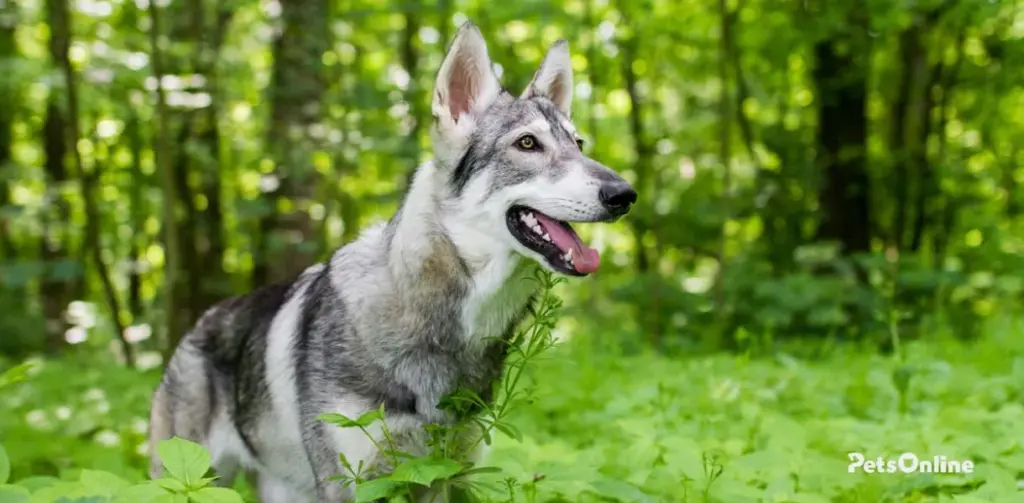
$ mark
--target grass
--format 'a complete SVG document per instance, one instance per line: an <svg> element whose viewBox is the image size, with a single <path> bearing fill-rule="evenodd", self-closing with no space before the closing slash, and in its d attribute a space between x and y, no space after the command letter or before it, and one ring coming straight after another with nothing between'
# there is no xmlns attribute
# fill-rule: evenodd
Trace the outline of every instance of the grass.
<svg viewBox="0 0 1024 503"><path fill-rule="evenodd" d="M702 502L1008 502L1024 500L1017 486L1024 470L1024 322L1004 318L990 322L984 339L968 345L936 334L926 342L905 342L904 362L851 347L832 347L823 358L801 359L782 349L761 357L730 355L671 357L652 354L623 355L593 348L589 339L574 340L549 353L529 370L532 402L517 409L510 420L525 436L521 443L499 434L486 462L503 470L491 476L494 501L502 501L501 479L515 478L517 501L602 501L598 495L617 501ZM32 475L60 473L74 467L100 469L141 481L145 464L140 454L149 395L158 375L153 371L141 375L89 359L45 361L30 380L0 393L0 439L14 461L14 480ZM848 473L849 452L894 459L904 452L975 462L975 471L969 474Z"/></svg>

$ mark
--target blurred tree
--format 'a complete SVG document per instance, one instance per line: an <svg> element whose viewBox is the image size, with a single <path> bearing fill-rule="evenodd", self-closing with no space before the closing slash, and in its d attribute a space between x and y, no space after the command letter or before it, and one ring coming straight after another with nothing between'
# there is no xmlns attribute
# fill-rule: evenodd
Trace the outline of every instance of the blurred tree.
<svg viewBox="0 0 1024 503"><path fill-rule="evenodd" d="M669 349L697 342L741 347L752 333L783 336L872 337L886 334L894 317L909 329L938 318L953 319L964 335L978 316L1019 306L1024 280L1023 120L1021 2L925 1L895 7L865 0L782 2L759 0L704 2L544 2L488 4L477 0L377 3L361 0L122 2L74 2L64 16L60 0L0 1L0 308L18 315L2 323L20 342L1 345L3 351L57 349L87 330L90 339L119 344L117 332L160 319L159 349L166 351L213 302L256 286L288 279L396 208L412 167L429 156L430 93L437 66L457 24L469 17L482 27L505 84L514 94L528 81L550 43L568 38L576 77L574 114L589 155L621 171L641 192L633 212L619 224L578 227L602 252L602 271L565 296L604 331L613 319L624 343Z"/></svg>
<svg viewBox="0 0 1024 503"><path fill-rule="evenodd" d="M166 340L164 347L165 356L169 356L178 342L185 334L191 321L189 309L181 303L188 290L183 280L182 243L179 232L178 204L180 186L177 182L170 158L167 102L165 88L164 52L161 42L163 34L161 13L155 1L148 4L149 22L150 58L156 97L153 157L162 185L162 216L164 276L162 297L164 309Z"/></svg>
<svg viewBox="0 0 1024 503"><path fill-rule="evenodd" d="M8 223L9 215L4 211L10 203L9 179L14 179L14 170L12 154L14 138L15 114L20 90L13 76L12 65L18 58L18 48L14 37L18 23L18 8L13 2L6 2L0 6L0 251L3 255L3 261L14 262L17 258L16 240L11 236Z"/></svg>
<svg viewBox="0 0 1024 503"><path fill-rule="evenodd" d="M834 27L835 31L814 42L813 49L815 60L813 79L818 95L818 113L816 162L823 178L819 199L823 214L817 233L817 238L838 241L844 253L868 252L871 248L871 181L867 168L867 142L868 134L867 101L871 48L869 32L870 13L865 1L855 0L836 7L838 13L829 13L842 20Z"/></svg>
<svg viewBox="0 0 1024 503"><path fill-rule="evenodd" d="M45 200L49 203L42 210L40 249L39 256L44 264L44 274L40 290L43 312L46 322L46 346L55 351L63 342L64 333L67 325L64 321L64 310L73 299L80 298L87 293L82 277L72 271L59 274L59 270L63 265L64 271L82 262L83 254L73 255L72 243L74 234L70 225L72 209L68 194L72 189L74 175L68 170L67 159L70 153L68 133L70 127L66 107L66 83L61 79L54 79L62 85L54 87L48 95L42 134L45 159L44 163L46 186ZM50 28L49 54L56 68L62 68L67 59L70 45L69 20L65 18L67 14L62 6L63 0L47 0L46 9Z"/></svg>
<svg viewBox="0 0 1024 503"><path fill-rule="evenodd" d="M313 165L313 156L322 139L323 98L326 85L320 59L329 45L328 0L297 0L280 3L280 19L272 45L273 64L267 102L270 108L270 121L267 140L273 169L264 179L272 186L267 195L273 206L261 219L253 273L253 285L284 281L293 277L316 260L318 253L308 210L315 196L319 176Z"/></svg>

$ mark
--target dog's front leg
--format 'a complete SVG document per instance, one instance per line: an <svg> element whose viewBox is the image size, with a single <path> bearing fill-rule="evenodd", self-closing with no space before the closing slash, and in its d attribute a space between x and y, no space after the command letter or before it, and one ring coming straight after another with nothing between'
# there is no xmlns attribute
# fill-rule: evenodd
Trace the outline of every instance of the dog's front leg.
<svg viewBox="0 0 1024 503"><path fill-rule="evenodd" d="M317 499L317 503L341 503L354 499L354 494L350 488L343 486L343 481L332 477L353 477L340 462L339 454L344 452L344 447L339 445L336 438L336 431L345 431L329 425L316 421L309 425L304 440L307 454L314 473Z"/></svg>

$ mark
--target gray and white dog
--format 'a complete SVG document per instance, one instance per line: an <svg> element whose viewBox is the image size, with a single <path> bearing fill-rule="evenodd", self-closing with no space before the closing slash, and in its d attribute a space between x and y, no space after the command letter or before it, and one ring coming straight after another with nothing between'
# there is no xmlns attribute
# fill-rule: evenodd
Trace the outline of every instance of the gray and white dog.
<svg viewBox="0 0 1024 503"><path fill-rule="evenodd" d="M582 143L569 119L574 83L567 43L554 43L527 88L518 98L503 89L493 71L484 38L469 22L459 29L438 72L432 100L434 159L418 167L399 211L388 221L366 230L359 238L337 250L326 264L313 265L291 283L267 286L211 307L179 344L152 399L150 443L154 478L161 475L156 442L175 436L199 442L212 452L214 469L228 482L242 469L256 475L261 500L266 503L339 502L352 498L350 491L329 478L343 473L338 454L342 453L353 466L383 464L373 442L357 429L342 429L317 421L318 414L333 412L353 418L384 404L388 426L407 452L424 452L426 438L422 426L450 421L448 414L438 409L439 399L459 384L488 399L504 362L507 341L539 289L533 276L537 267L572 276L584 276L598 269L599 253L583 244L567 222L607 222L624 215L638 195L617 173L582 154Z"/></svg>

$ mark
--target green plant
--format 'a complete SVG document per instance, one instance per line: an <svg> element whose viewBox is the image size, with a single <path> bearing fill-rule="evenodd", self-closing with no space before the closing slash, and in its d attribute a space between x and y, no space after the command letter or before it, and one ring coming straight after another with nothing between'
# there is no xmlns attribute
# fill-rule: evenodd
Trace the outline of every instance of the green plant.
<svg viewBox="0 0 1024 503"><path fill-rule="evenodd" d="M34 476L10 484L11 462L5 450L0 444L0 502L5 503L243 503L242 497L232 489L211 486L216 477L207 477L211 461L210 454L201 445L178 438L173 438L159 443L157 448L167 475L155 480L133 484L118 476L108 472L96 470L77 470L65 478ZM26 380L32 365L25 363L0 374L0 390Z"/></svg>

